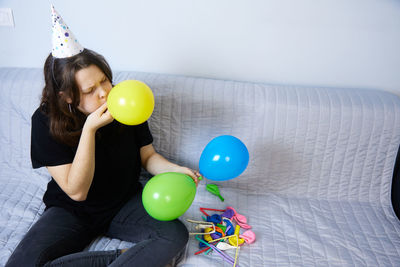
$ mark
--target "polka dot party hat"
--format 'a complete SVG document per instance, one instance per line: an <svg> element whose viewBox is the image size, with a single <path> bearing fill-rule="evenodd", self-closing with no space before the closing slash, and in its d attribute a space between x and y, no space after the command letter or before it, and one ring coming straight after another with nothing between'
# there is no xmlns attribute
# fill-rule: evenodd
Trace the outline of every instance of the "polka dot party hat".
<svg viewBox="0 0 400 267"><path fill-rule="evenodd" d="M64 58L71 57L78 54L83 51L84 48L81 46L69 28L65 23L62 18L55 9L53 5L51 5L52 15L52 53L53 57L58 58Z"/></svg>

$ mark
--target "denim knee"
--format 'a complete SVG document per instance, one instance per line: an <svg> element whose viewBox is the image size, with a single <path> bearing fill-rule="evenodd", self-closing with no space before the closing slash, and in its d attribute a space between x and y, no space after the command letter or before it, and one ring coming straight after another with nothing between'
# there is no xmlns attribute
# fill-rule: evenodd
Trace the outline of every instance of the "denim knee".
<svg viewBox="0 0 400 267"><path fill-rule="evenodd" d="M168 231L166 231L161 234L161 238L168 240L173 242L176 246L183 247L187 244L189 238L189 234L187 229L186 227L180 220L176 219L176 220L168 222L165 222L168 224L168 228L167 226Z"/></svg>

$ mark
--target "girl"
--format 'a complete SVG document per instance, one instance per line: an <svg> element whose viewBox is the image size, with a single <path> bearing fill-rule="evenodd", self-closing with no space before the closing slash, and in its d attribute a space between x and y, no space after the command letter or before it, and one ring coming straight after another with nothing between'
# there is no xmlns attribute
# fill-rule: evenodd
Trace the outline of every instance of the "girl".
<svg viewBox="0 0 400 267"><path fill-rule="evenodd" d="M161 222L150 217L143 208L141 200L141 186L138 180L142 166L154 175L160 173L170 171L188 174L197 182L198 172L173 164L155 152L152 144L152 138L147 122L137 126L126 126L114 121L107 109L106 100L111 87L112 76L110 68L104 58L92 51L86 49L77 55L66 59L54 59L51 55L47 58L44 69L46 85L44 89L40 106L32 116L31 155L33 168L46 166L52 177L43 198L47 208L42 216L26 235L14 252L6 266L108 266L164 266L186 245L188 238L187 228L179 221ZM101 234L138 244L121 254L121 250L105 252L80 252L97 236Z"/></svg>
<svg viewBox="0 0 400 267"><path fill-rule="evenodd" d="M154 151L152 144L153 140L147 122L136 126L123 125L114 120L107 109L106 98L112 87L112 72L106 60L100 55L88 49L80 49L61 58L54 52L48 56L44 66L45 85L39 107L32 116L31 155L33 168L46 167L52 177L43 198L46 208L42 216L27 233L10 258L6 266L165 266L183 249L188 240L188 230L179 220L164 222L158 221L149 216L143 207L141 199L142 186L138 181L142 166L153 175L164 172L179 172L189 175L197 183L198 172L172 163ZM88 252L81 252L93 239L100 235L136 243L133 247L127 250Z"/></svg>

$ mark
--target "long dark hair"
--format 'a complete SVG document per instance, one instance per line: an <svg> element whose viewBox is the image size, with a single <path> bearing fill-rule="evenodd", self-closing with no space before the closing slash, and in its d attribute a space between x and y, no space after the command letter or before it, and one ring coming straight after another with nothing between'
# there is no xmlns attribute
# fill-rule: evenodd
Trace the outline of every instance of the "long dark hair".
<svg viewBox="0 0 400 267"><path fill-rule="evenodd" d="M89 66L94 65L98 67L112 83L112 72L110 67L104 57L97 53L88 49L84 49L81 53L69 58L54 58L51 53L47 58L45 62L44 69L45 86L43 90L40 106L41 110L49 117L50 125L50 132L53 137L60 142L74 147L78 144L83 125L86 119L86 115L79 111L77 107L80 102L80 92L75 77L76 72ZM71 99L73 103L67 104L67 98Z"/></svg>

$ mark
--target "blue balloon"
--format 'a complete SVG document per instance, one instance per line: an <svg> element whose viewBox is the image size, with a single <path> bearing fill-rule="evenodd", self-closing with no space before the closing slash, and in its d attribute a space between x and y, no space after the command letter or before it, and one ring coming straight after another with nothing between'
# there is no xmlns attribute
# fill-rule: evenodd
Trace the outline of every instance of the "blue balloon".
<svg viewBox="0 0 400 267"><path fill-rule="evenodd" d="M230 135L222 135L213 139L207 144L202 153L200 158L199 165L200 173L205 177L212 180L219 181L230 180L240 175L247 167L249 160L249 153L244 143L239 139Z"/></svg>

